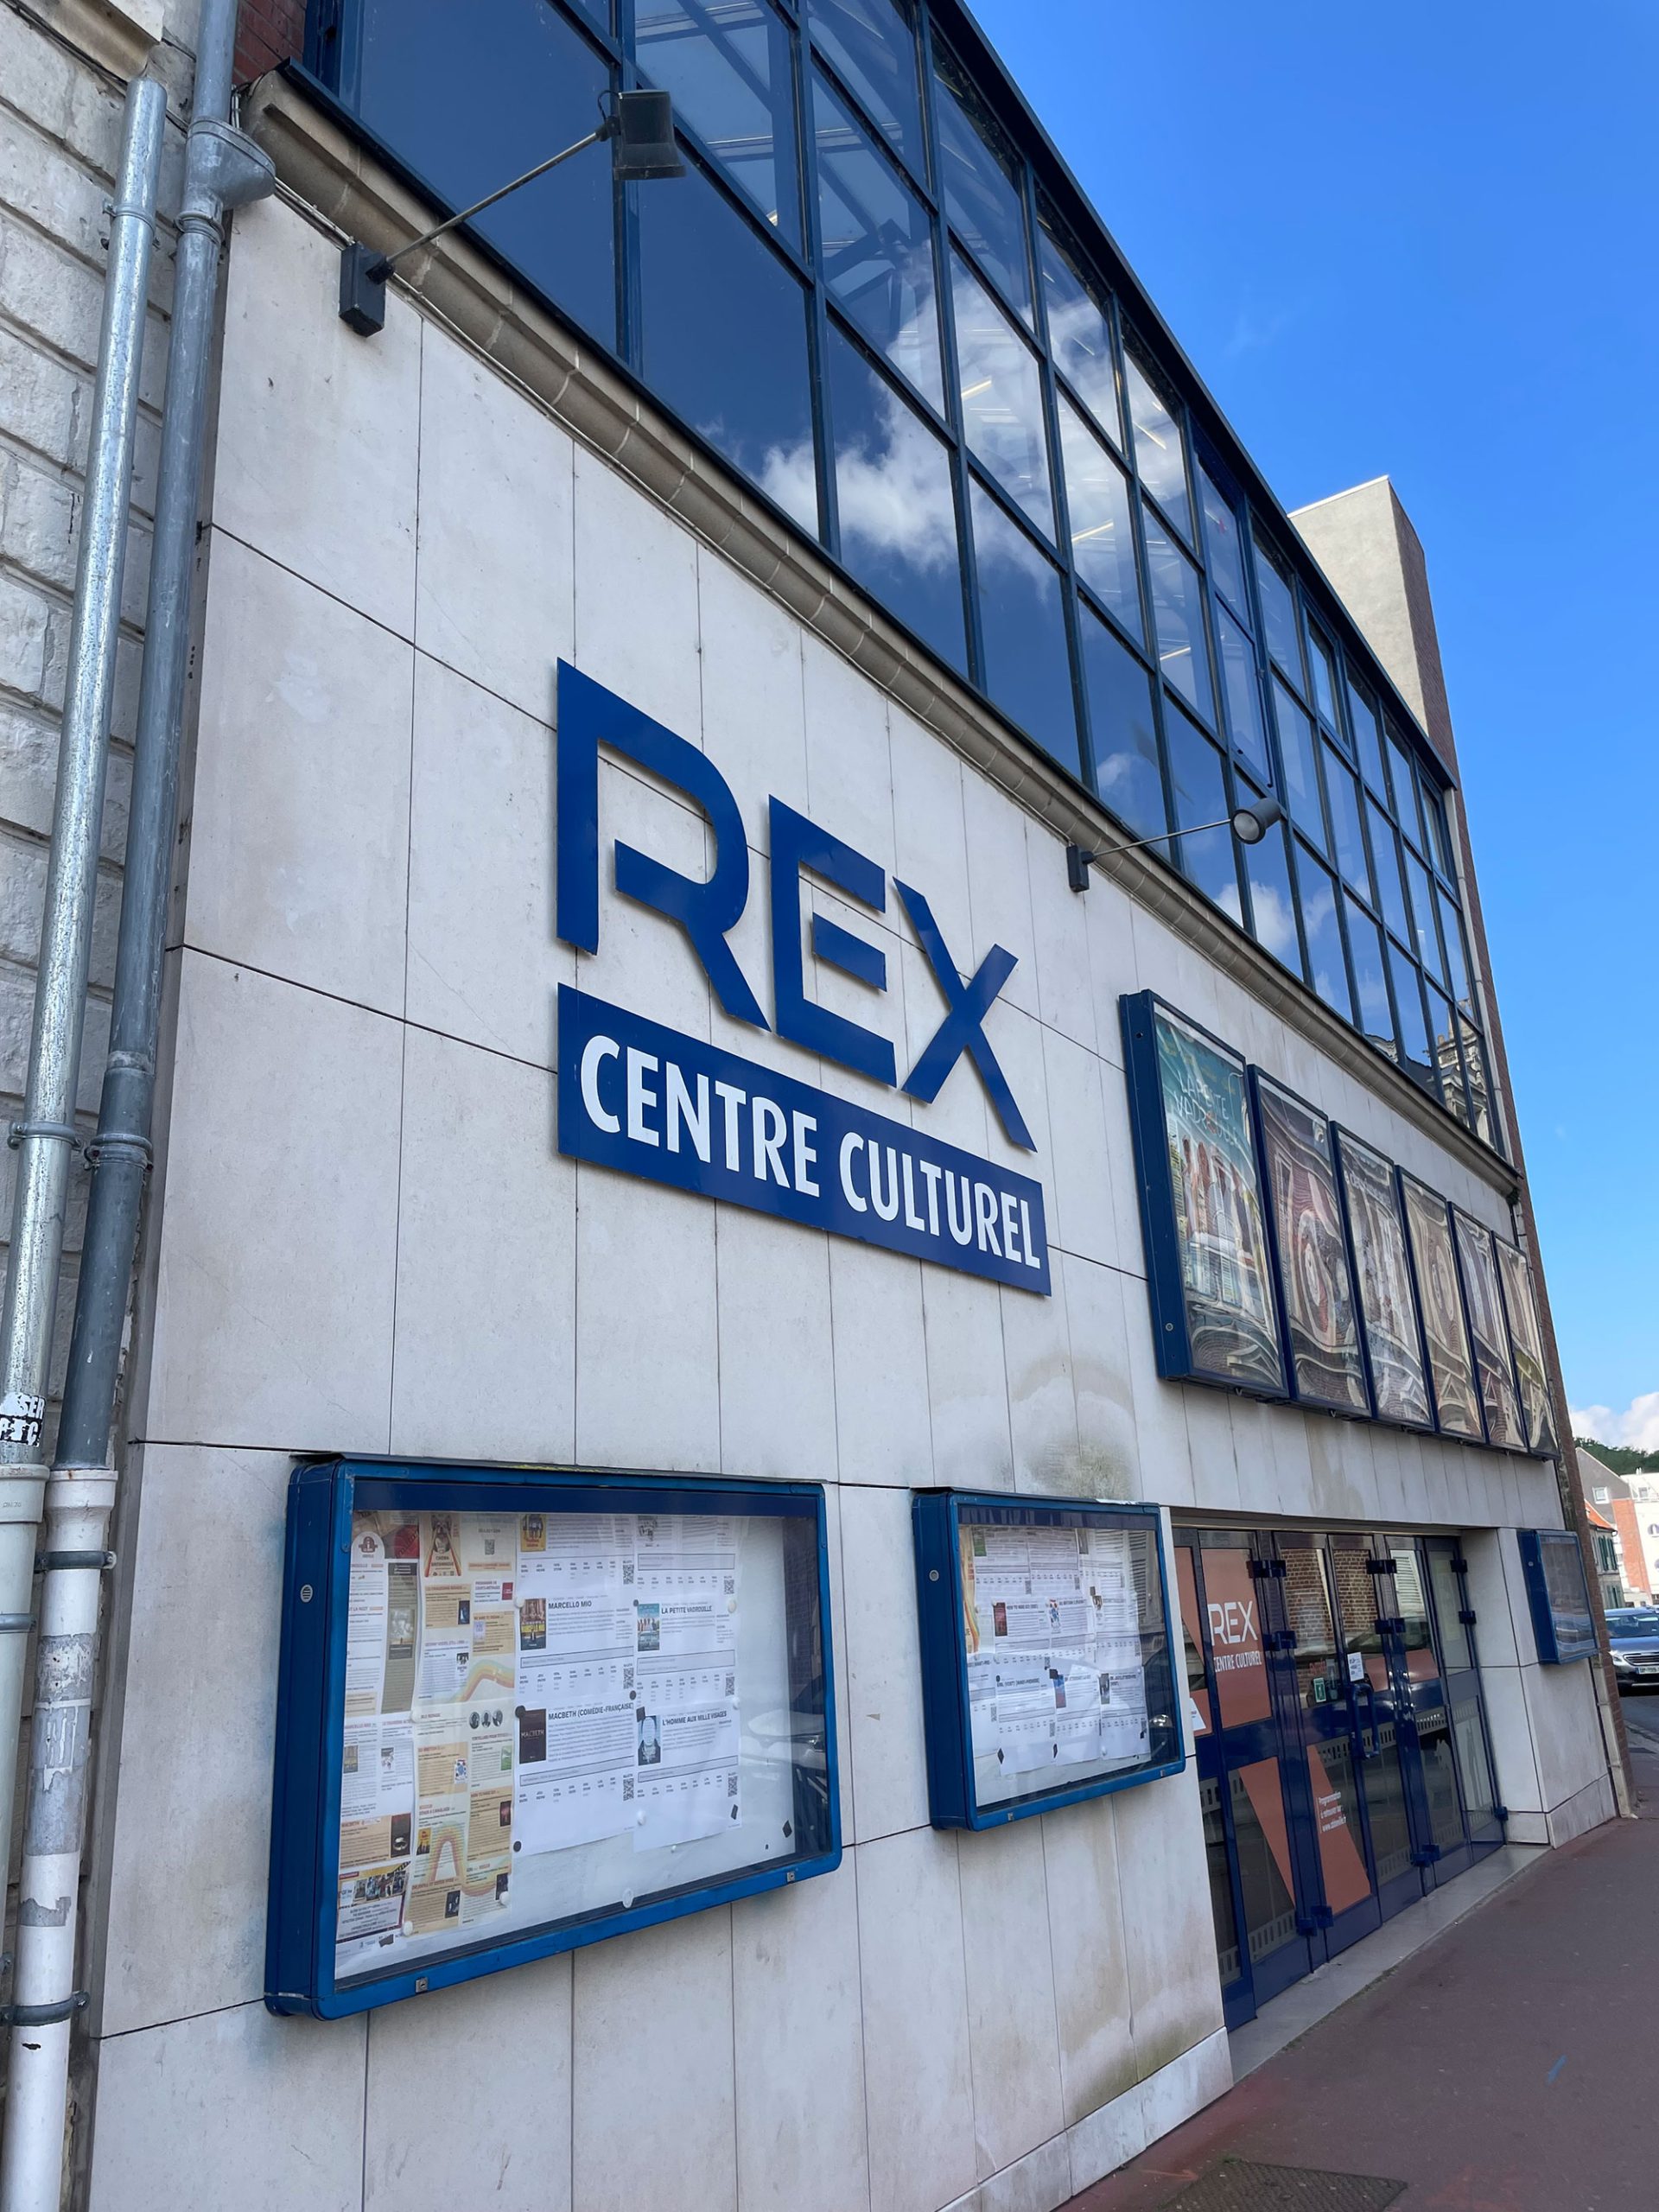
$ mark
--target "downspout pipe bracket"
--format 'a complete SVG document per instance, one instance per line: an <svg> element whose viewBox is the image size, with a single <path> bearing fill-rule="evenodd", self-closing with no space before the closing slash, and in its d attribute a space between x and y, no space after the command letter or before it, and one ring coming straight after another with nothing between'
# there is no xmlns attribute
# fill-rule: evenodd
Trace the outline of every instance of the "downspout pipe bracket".
<svg viewBox="0 0 1659 2212"><path fill-rule="evenodd" d="M65 2021L86 2007L90 2001L90 1993L78 1989L66 1998L44 2004L30 2005L10 2004L0 2005L0 2025L16 2027L46 2026Z"/></svg>

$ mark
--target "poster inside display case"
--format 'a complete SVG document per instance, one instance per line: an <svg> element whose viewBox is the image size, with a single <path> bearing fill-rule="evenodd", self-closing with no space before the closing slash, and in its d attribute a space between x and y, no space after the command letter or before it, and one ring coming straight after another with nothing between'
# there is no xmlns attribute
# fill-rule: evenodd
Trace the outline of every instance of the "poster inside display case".
<svg viewBox="0 0 1659 2212"><path fill-rule="evenodd" d="M1481 1406L1457 1268L1447 1203L1443 1198L1402 1171L1399 1175L1413 1268L1423 1322L1437 1425L1443 1433L1473 1442L1484 1441Z"/></svg>
<svg viewBox="0 0 1659 2212"><path fill-rule="evenodd" d="M1525 1441L1491 1230L1455 1206L1452 1215L1488 1440L1495 1447L1518 1452L1525 1450Z"/></svg>
<svg viewBox="0 0 1659 2212"><path fill-rule="evenodd" d="M1519 1249L1499 1239L1496 1243L1501 1289L1515 1359L1528 1451L1535 1454L1552 1457L1557 1450L1557 1438L1543 1354L1541 1328L1529 1263Z"/></svg>
<svg viewBox="0 0 1659 2212"><path fill-rule="evenodd" d="M1596 1624L1582 1549L1576 1534L1564 1529L1518 1530L1516 1534L1540 1663L1564 1664L1594 1656L1598 1650Z"/></svg>
<svg viewBox="0 0 1659 2212"><path fill-rule="evenodd" d="M1249 1071L1259 1128L1267 1200L1266 1215L1273 1252L1293 1395L1303 1402L1360 1417L1371 1411L1360 1344L1353 1282L1338 1189L1328 1119L1257 1068Z"/></svg>
<svg viewBox="0 0 1659 2212"><path fill-rule="evenodd" d="M823 1497L816 1485L711 1484L683 1478L339 1461L297 1470L290 1487L267 1958L267 2005L332 2018L830 1869L839 1860Z"/></svg>
<svg viewBox="0 0 1659 2212"><path fill-rule="evenodd" d="M1355 1274L1358 1307L1376 1414L1380 1421L1414 1428L1432 1430L1433 1421L1416 1297L1412 1280L1400 1189L1392 1161L1339 1127L1333 1135Z"/></svg>
<svg viewBox="0 0 1659 2212"><path fill-rule="evenodd" d="M1172 1664L1171 1620L1158 1509L1148 1505L1096 1505L951 1491L918 1492L913 1505L931 1811L934 1826L984 1827L1179 1770L1185 1756Z"/></svg>
<svg viewBox="0 0 1659 2212"><path fill-rule="evenodd" d="M1243 1059L1147 992L1122 998L1121 1007L1158 1368L1160 1376L1210 1382L1279 1398L1287 1395Z"/></svg>

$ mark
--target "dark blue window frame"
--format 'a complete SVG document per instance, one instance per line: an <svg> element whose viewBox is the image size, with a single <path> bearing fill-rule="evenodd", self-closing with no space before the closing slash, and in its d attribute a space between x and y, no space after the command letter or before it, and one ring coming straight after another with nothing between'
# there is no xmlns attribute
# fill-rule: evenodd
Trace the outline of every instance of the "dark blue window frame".
<svg viewBox="0 0 1659 2212"><path fill-rule="evenodd" d="M894 21L913 20L919 143L901 147L839 67L832 41L810 39L811 0L769 0L790 41L793 140L783 166L799 181L804 233L799 249L766 222L743 189L723 175L717 151L682 120L680 135L698 170L804 289L821 546L839 566L842 563L826 350L832 328L944 438L950 458L966 664L944 656L993 706L1106 804L1092 770L1110 735L1091 724L1084 670L1082 609L1106 623L1152 677L1167 826L1175 819L1162 685L1153 638L1143 500L1201 560L1205 641L1230 806L1257 791L1260 770L1230 743L1219 671L1217 580L1204 550L1202 465L1233 508L1249 607L1226 606L1252 639L1274 786L1283 790L1252 540L1263 517L1290 588L1298 636L1297 668L1287 679L1313 721L1352 760L1358 734L1348 725L1347 685L1357 681L1379 703L1379 735L1409 762L1413 791L1376 795L1451 900L1459 900L1446 819L1446 772L1408 734L1408 710L1342 607L1297 549L1294 530L1243 454L1054 149L958 0L895 0ZM987 499L1052 563L1055 550L966 448L955 340L950 260L957 252L1033 341L1042 392L1043 434L1056 511L1058 590L1071 702L1068 728L1027 728L1019 721L1016 694L996 685L984 628L970 515L976 496ZM921 205L931 225L945 390L943 410L898 372L836 308L821 270L817 150L809 99L817 67ZM1046 230L1100 307L1109 331L1120 414L1110 435L1129 479L1142 633L1137 640L1090 592L1074 563L1059 431L1059 397L1071 388L1050 333L1040 251ZM943 195L936 67L945 55L972 88L1012 162L1011 194L1023 207L1025 284L1014 299L950 219ZM365 15L397 0L310 0L306 65L349 126L437 205L419 174L421 148L385 146L355 115ZM1127 402L1122 301L1135 321L1134 349L1168 408L1183 451L1190 528L1160 511L1139 472ZM1501 1151L1484 1014L1472 990L1459 1001L1459 1062L1410 1070L1431 1096ZM628 374L643 380L637 195L671 186L616 188L616 357ZM541 0L584 40L619 86L636 84L634 0ZM1310 623L1331 657L1336 719L1319 714L1306 658ZM1264 944L1272 930L1252 913L1249 872L1241 858L1229 915ZM1306 929L1294 883L1295 973L1307 976ZM1359 1004L1341 902L1337 920L1348 967L1348 1001ZM1393 1046L1374 1039L1395 1065L1407 1065L1398 1017ZM1053 679L1020 687L1025 697L1052 699ZM1192 879L1178 839L1165 855ZM1418 947L1402 950L1422 980Z"/></svg>

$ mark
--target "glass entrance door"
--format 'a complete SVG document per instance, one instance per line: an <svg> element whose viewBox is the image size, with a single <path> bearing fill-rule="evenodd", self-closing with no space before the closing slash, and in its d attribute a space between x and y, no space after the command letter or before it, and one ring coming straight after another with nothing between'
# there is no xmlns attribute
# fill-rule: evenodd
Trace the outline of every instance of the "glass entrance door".
<svg viewBox="0 0 1659 2212"><path fill-rule="evenodd" d="M1177 1562L1201 1796L1204 1802L1224 2006L1229 2026L1236 2024L1319 1961L1312 1942L1319 1929L1302 1883L1300 1897L1286 1783L1283 1730L1262 1631L1263 1561L1243 1531L1177 1531Z"/></svg>
<svg viewBox="0 0 1659 2212"><path fill-rule="evenodd" d="M1377 1538L1367 1562L1375 1592L1376 1640L1387 1687L1382 1701L1394 1713L1402 1766L1413 1862L1431 1883L1449 1879L1503 1840L1502 1816L1496 1798L1461 1560L1452 1541L1395 1535Z"/></svg>
<svg viewBox="0 0 1659 2212"><path fill-rule="evenodd" d="M1338 1640L1325 1538L1280 1532L1274 1540L1277 1571L1268 1585L1277 1625L1269 1632L1285 1733L1290 1741L1298 1838L1305 1860L1304 1887L1317 1901L1311 1909L1324 1956L1332 1955L1377 1926L1381 1917L1363 1802L1356 1698Z"/></svg>
<svg viewBox="0 0 1659 2212"><path fill-rule="evenodd" d="M1421 1896L1423 1886L1410 1815L1407 1764L1402 1741L1402 1703L1382 1631L1372 1538L1344 1534L1330 1539L1329 1559L1337 1601L1344 1669L1349 1689L1379 1910L1384 1918Z"/></svg>
<svg viewBox="0 0 1659 2212"><path fill-rule="evenodd" d="M1449 1711L1461 1809L1471 1859L1478 1858L1503 1844L1505 1815L1498 1798L1477 1660L1474 1612L1470 1606L1465 1565L1458 1547L1451 1539L1428 1538L1421 1546L1427 1567L1442 1663L1442 1683Z"/></svg>

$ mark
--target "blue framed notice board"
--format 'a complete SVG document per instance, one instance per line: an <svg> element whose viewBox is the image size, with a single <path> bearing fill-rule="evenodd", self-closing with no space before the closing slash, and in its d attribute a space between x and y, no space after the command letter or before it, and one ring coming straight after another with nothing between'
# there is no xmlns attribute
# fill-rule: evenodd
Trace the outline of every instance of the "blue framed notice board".
<svg viewBox="0 0 1659 2212"><path fill-rule="evenodd" d="M1185 1761L1172 1661L1172 1621L1158 1508L1146 1504L1105 1504L946 1491L915 1493L913 1516L931 1815L933 1826L984 1828L1180 1770Z"/></svg>
<svg viewBox="0 0 1659 2212"><path fill-rule="evenodd" d="M274 2012L336 2018L833 1869L840 1853L824 1501L817 1484L340 1459L296 1469L289 1497L267 1944L266 2004Z"/></svg>
<svg viewBox="0 0 1659 2212"><path fill-rule="evenodd" d="M1576 1533L1563 1529L1517 1530L1517 1538L1540 1664L1563 1664L1595 1656L1599 1648L1592 1604L1588 1587L1582 1550Z"/></svg>

